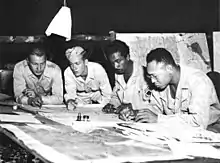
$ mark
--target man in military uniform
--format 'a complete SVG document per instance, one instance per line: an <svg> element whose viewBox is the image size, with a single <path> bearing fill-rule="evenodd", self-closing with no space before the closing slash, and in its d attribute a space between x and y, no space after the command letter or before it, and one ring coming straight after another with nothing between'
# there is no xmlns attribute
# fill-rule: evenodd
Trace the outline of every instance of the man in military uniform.
<svg viewBox="0 0 220 163"><path fill-rule="evenodd" d="M119 112L123 112L126 110L131 111L132 109L135 110L139 110L145 108L145 106L149 103L148 96L149 89L148 84L144 78L144 69L142 65L138 62L131 59L130 56L130 51L129 46L124 42L119 40L115 40L108 44L105 48L105 54L110 63L111 63L112 67L115 71L115 85L113 89L113 94L112 94L110 102L103 108L103 111L109 113L114 112L118 113ZM120 113L119 116L120 119L127 120L126 116L125 115Z"/></svg>
<svg viewBox="0 0 220 163"><path fill-rule="evenodd" d="M77 105L82 105L87 104L98 103L104 105L109 102L109 101L111 97L112 91L107 74L104 68L98 63L92 62L88 60L88 54L87 50L86 50L80 46L75 46L66 50L66 56L69 62L69 65L64 72L66 94L64 95L65 101L69 110L71 110L75 109Z"/></svg>
<svg viewBox="0 0 220 163"><path fill-rule="evenodd" d="M27 104L39 107L43 104L61 104L63 101L63 83L62 79L61 70L58 65L47 60L46 53L42 46L38 46L33 48L26 59L21 61L16 64L14 70L13 74L13 78L14 94L17 102L23 104Z"/></svg>

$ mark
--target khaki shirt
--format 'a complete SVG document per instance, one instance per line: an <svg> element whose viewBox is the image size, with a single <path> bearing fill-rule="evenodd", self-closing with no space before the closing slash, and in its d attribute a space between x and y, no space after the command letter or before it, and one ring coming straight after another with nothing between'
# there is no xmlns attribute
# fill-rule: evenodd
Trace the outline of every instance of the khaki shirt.
<svg viewBox="0 0 220 163"><path fill-rule="evenodd" d="M65 71L64 70L65 85L66 95L65 93L64 97L66 101L70 99L76 100L77 99L78 100L80 104L89 104L93 101L97 102L104 105L108 103L110 99L112 92L111 86L106 72L102 66L100 64L92 62L88 62L88 74L85 81L82 77L76 77L73 73L70 67L67 67ZM90 91L86 91L88 90L88 87Z"/></svg>
<svg viewBox="0 0 220 163"><path fill-rule="evenodd" d="M135 109L136 110L146 108L146 106L149 102L149 100L147 100L151 97L148 97L147 93L149 90L148 86L144 78L144 75L143 66L142 66L136 62L133 61L133 72L131 76L128 80L127 83L125 82L123 74L115 74L115 85L113 90L113 94L110 103L114 105L114 107L117 107L123 103L131 103L134 110Z"/></svg>
<svg viewBox="0 0 220 163"><path fill-rule="evenodd" d="M13 79L14 93L17 102L24 104L27 104L28 97L25 96L22 92L26 89L33 89L36 93L40 94L42 98L43 104L59 104L63 103L63 83L61 71L59 67L55 64L49 61L46 61L46 66L44 71L39 80L30 70L26 60L25 60L18 62L15 66L13 74L14 81Z"/></svg>
<svg viewBox="0 0 220 163"><path fill-rule="evenodd" d="M181 71L180 80L177 88L176 95L175 99L172 98L170 94L170 87L168 86L164 91L160 92L152 91L152 95L151 97L152 103L156 104L159 110L159 117L158 121L167 120L172 118L176 118L189 124L192 126L195 126L205 128L210 124L216 121L220 117L219 103L214 86L212 82L206 74L200 70L184 66L181 66Z"/></svg>

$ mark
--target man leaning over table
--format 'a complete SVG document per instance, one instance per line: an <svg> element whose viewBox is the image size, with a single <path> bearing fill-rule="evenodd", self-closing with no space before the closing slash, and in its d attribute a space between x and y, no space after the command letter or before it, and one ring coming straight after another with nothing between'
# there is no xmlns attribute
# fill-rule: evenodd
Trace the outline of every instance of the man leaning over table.
<svg viewBox="0 0 220 163"><path fill-rule="evenodd" d="M26 104L34 106L39 107L44 104L63 104L63 84L61 70L58 65L47 60L46 53L44 49L43 45L37 45L32 48L27 58L17 63L15 66L13 74L13 78L14 94L17 102L22 104Z"/></svg>
<svg viewBox="0 0 220 163"><path fill-rule="evenodd" d="M154 89L151 95L151 104L146 106L146 108L136 113L135 121L140 122L160 122L167 121L172 119L177 121L186 123L194 127L198 127L207 128L207 126L216 122L219 118L220 114L220 110L219 103L214 86L212 82L205 73L200 70L185 66L176 64L170 52L163 48L158 48L153 50L148 54L146 59L147 63L146 74L148 78L150 78L152 85L153 83Z"/></svg>
<svg viewBox="0 0 220 163"><path fill-rule="evenodd" d="M64 72L66 94L64 95L65 101L69 110L71 110L75 109L77 105L82 104L82 105L86 104L99 103L104 105L109 102L112 92L112 91L107 74L105 70L100 64L93 62L88 61L88 52L83 48L79 46L75 46L66 50L66 56L69 62L69 65Z"/></svg>
<svg viewBox="0 0 220 163"><path fill-rule="evenodd" d="M114 40L105 47L105 54L112 66L115 71L115 85L113 90L113 94L111 98L111 100L103 109L104 112L111 113L113 112L118 113L121 111L128 110L131 108L134 110L137 110L142 109L149 103L148 98L148 93L149 89L147 83L144 78L144 70L142 65L136 61L131 60L130 57L130 51L129 47L125 42L118 40ZM124 118L119 116L120 120ZM119 114L122 115L124 114Z"/></svg>

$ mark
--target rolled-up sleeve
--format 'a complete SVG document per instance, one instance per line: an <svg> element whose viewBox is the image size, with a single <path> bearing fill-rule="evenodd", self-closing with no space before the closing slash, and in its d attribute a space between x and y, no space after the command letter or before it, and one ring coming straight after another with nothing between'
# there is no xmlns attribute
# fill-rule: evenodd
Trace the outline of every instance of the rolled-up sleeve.
<svg viewBox="0 0 220 163"><path fill-rule="evenodd" d="M64 96L65 101L69 101L67 100L71 99L75 100L77 96L76 93L76 83L73 75L72 72L69 67L64 71L64 72L65 88L66 92Z"/></svg>
<svg viewBox="0 0 220 163"><path fill-rule="evenodd" d="M98 101L98 102L102 104L106 104L109 103L109 102L111 98L112 93L112 89L110 83L106 72L102 66L101 65L98 67L98 71L94 72L97 74L95 76L100 83L101 97Z"/></svg>
<svg viewBox="0 0 220 163"><path fill-rule="evenodd" d="M46 104L62 104L63 102L63 84L62 73L59 67L55 67L57 68L54 68L53 72L50 73L53 73L52 80L52 95L42 96L43 103Z"/></svg>
<svg viewBox="0 0 220 163"><path fill-rule="evenodd" d="M188 113L183 114L183 113L172 115L162 116L158 116L161 118L157 119L160 121L162 119L173 118L173 117L177 118L177 117L182 121L184 121L192 126L206 128L209 122L210 109L212 94L214 90L214 87L212 83L208 79L204 78L196 78L191 80L190 89L191 95L191 99L189 100Z"/></svg>
<svg viewBox="0 0 220 163"><path fill-rule="evenodd" d="M20 64L16 64L14 68L13 75L13 86L14 94L16 102L20 103L27 104L28 97L24 96L22 92L26 89L26 85L25 78L23 76L23 71L25 70L23 70L21 65Z"/></svg>

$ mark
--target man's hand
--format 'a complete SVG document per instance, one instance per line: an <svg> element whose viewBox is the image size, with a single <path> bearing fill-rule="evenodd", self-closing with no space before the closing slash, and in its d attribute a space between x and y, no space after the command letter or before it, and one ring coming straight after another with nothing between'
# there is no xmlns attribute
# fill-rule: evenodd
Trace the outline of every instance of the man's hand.
<svg viewBox="0 0 220 163"><path fill-rule="evenodd" d="M75 110L77 105L76 101L72 99L71 99L67 101L67 109L70 110Z"/></svg>
<svg viewBox="0 0 220 163"><path fill-rule="evenodd" d="M28 97L35 98L36 96L36 92L35 94L34 90L28 88L24 90L23 93L24 95Z"/></svg>
<svg viewBox="0 0 220 163"><path fill-rule="evenodd" d="M115 113L116 111L116 110L112 104L109 103L107 104L103 107L102 111L106 113Z"/></svg>
<svg viewBox="0 0 220 163"><path fill-rule="evenodd" d="M158 115L151 111L152 110L146 109L141 109L143 110L138 110L137 114L135 118L135 122L150 123L156 123L158 119Z"/></svg>
<svg viewBox="0 0 220 163"><path fill-rule="evenodd" d="M117 109L117 110L119 114L119 119L126 121L130 120L134 118L136 114L136 112L137 111L133 110L131 103L127 104L121 104Z"/></svg>
<svg viewBox="0 0 220 163"><path fill-rule="evenodd" d="M36 87L36 91L39 95L43 95L46 96L48 92L46 92L44 88L42 87L44 86L38 85Z"/></svg>
<svg viewBox="0 0 220 163"><path fill-rule="evenodd" d="M88 93L92 91L92 88L88 86L85 86L85 92Z"/></svg>
<svg viewBox="0 0 220 163"><path fill-rule="evenodd" d="M36 96L38 97L35 97L32 103L32 107L33 106L41 107L43 103L42 98L40 96Z"/></svg>
<svg viewBox="0 0 220 163"><path fill-rule="evenodd" d="M41 107L43 103L43 102L40 96L35 97L33 98L34 97L29 97L28 100L28 104L35 107Z"/></svg>

